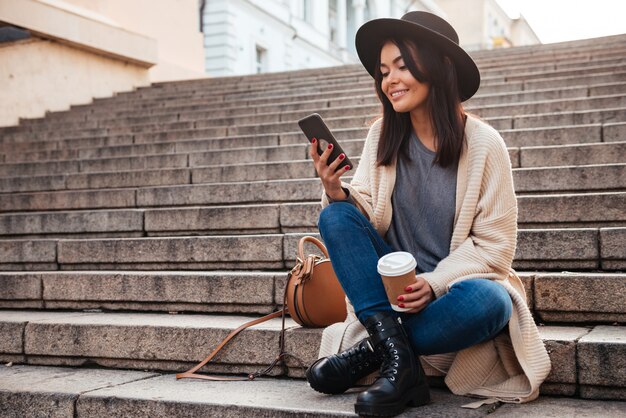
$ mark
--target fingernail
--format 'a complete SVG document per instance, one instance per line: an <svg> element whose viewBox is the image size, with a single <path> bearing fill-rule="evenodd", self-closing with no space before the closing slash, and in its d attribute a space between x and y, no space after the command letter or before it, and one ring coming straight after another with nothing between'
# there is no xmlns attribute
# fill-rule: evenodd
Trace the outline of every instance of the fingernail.
<svg viewBox="0 0 626 418"><path fill-rule="evenodd" d="M331 145L330 143L328 146L328 149L332 149L333 147L332 143Z"/></svg>
<svg viewBox="0 0 626 418"><path fill-rule="evenodd" d="M312 138L312 142L311 140L312 143L316 143L317 139L316 141L316 138Z"/></svg>
<svg viewBox="0 0 626 418"><path fill-rule="evenodd" d="M407 292L411 292L412 291L411 287L406 287L405 290Z"/></svg>
<svg viewBox="0 0 626 418"><path fill-rule="evenodd" d="M344 167L346 171L350 170L350 166L345 165L347 166Z"/></svg>
<svg viewBox="0 0 626 418"><path fill-rule="evenodd" d="M397 299L399 301L404 301L404 297L401 295L402 296L398 296Z"/></svg>
<svg viewBox="0 0 626 418"><path fill-rule="evenodd" d="M341 160L343 160L345 158L345 154L341 153L343 154L340 154L338 158Z"/></svg>
<svg viewBox="0 0 626 418"><path fill-rule="evenodd" d="M397 305L401 308L404 308L406 306L402 303L400 303Z"/></svg>

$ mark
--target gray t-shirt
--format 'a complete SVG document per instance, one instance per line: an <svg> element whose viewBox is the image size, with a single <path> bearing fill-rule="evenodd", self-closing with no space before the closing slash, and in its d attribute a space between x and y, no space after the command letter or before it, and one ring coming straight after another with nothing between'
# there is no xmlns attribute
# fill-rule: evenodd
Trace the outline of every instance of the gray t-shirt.
<svg viewBox="0 0 626 418"><path fill-rule="evenodd" d="M385 238L392 248L397 251L406 251L413 254L417 262L416 272L431 272L443 258L448 257L454 222L456 199L456 183L458 164L444 168L433 163L436 153L426 148L413 132L408 147L410 160L398 157L395 186L392 196L393 213L390 227Z"/></svg>

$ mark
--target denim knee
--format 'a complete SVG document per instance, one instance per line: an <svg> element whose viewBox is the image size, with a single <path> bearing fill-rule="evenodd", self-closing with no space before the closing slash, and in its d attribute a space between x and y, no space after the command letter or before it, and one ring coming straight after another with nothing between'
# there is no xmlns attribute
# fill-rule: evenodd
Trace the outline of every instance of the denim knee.
<svg viewBox="0 0 626 418"><path fill-rule="evenodd" d="M487 309L483 310L484 319L487 323L491 323L493 327L492 332L496 332L507 324L511 316L513 307L511 297L503 286L492 280L486 279L473 279L460 282L454 285L462 287L472 286L475 300L481 300Z"/></svg>
<svg viewBox="0 0 626 418"><path fill-rule="evenodd" d="M362 216L359 210L353 204L346 202L334 202L322 210L319 216L318 223L318 228L323 237L326 231L331 231L336 232L357 221L359 216Z"/></svg>

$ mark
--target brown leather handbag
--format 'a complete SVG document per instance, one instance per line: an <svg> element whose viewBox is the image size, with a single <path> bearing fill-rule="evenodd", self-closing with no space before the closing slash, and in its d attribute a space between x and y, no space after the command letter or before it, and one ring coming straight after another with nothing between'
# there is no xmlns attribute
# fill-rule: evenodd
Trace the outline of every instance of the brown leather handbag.
<svg viewBox="0 0 626 418"><path fill-rule="evenodd" d="M303 362L299 358L285 351L285 318L288 313L301 326L314 328L323 327L345 320L347 315L345 295L331 265L327 250L319 240L311 236L305 236L299 241L296 264L288 274L283 297L283 305L281 309L263 317L247 322L231 332L204 360L186 372L177 374L175 378L196 378L208 380L228 381L233 380L252 380L257 377L266 375L286 357L295 358L302 366ZM277 317L282 317L282 326L280 340L279 353L275 359L266 369L249 374L245 377L214 376L196 373L201 368L205 365L233 338L240 332L249 327ZM324 257L314 254L304 255L304 246L306 242L311 242L320 249Z"/></svg>
<svg viewBox="0 0 626 418"><path fill-rule="evenodd" d="M290 315L298 324L307 327L324 327L345 320L347 313L346 309L345 294L336 276L329 258L327 250L319 240L311 236L305 236L298 243L298 255L295 267L289 272L285 293L286 304ZM312 254L304 257L304 246L306 242L314 243L322 252L324 257Z"/></svg>

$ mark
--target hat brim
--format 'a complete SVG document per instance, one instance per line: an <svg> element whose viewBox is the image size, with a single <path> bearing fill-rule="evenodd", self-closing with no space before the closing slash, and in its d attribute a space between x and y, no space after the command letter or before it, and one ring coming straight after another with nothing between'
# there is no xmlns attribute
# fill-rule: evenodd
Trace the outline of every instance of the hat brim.
<svg viewBox="0 0 626 418"><path fill-rule="evenodd" d="M376 64L384 41L390 38L413 39L418 41L429 42L435 45L447 55L453 62L455 66L458 80L458 88L461 101L465 101L474 95L480 86L480 74L478 68L472 58L457 44L448 38L419 24L399 19L382 18L369 21L362 25L357 32L355 39L357 53L363 65L370 75L374 77Z"/></svg>

